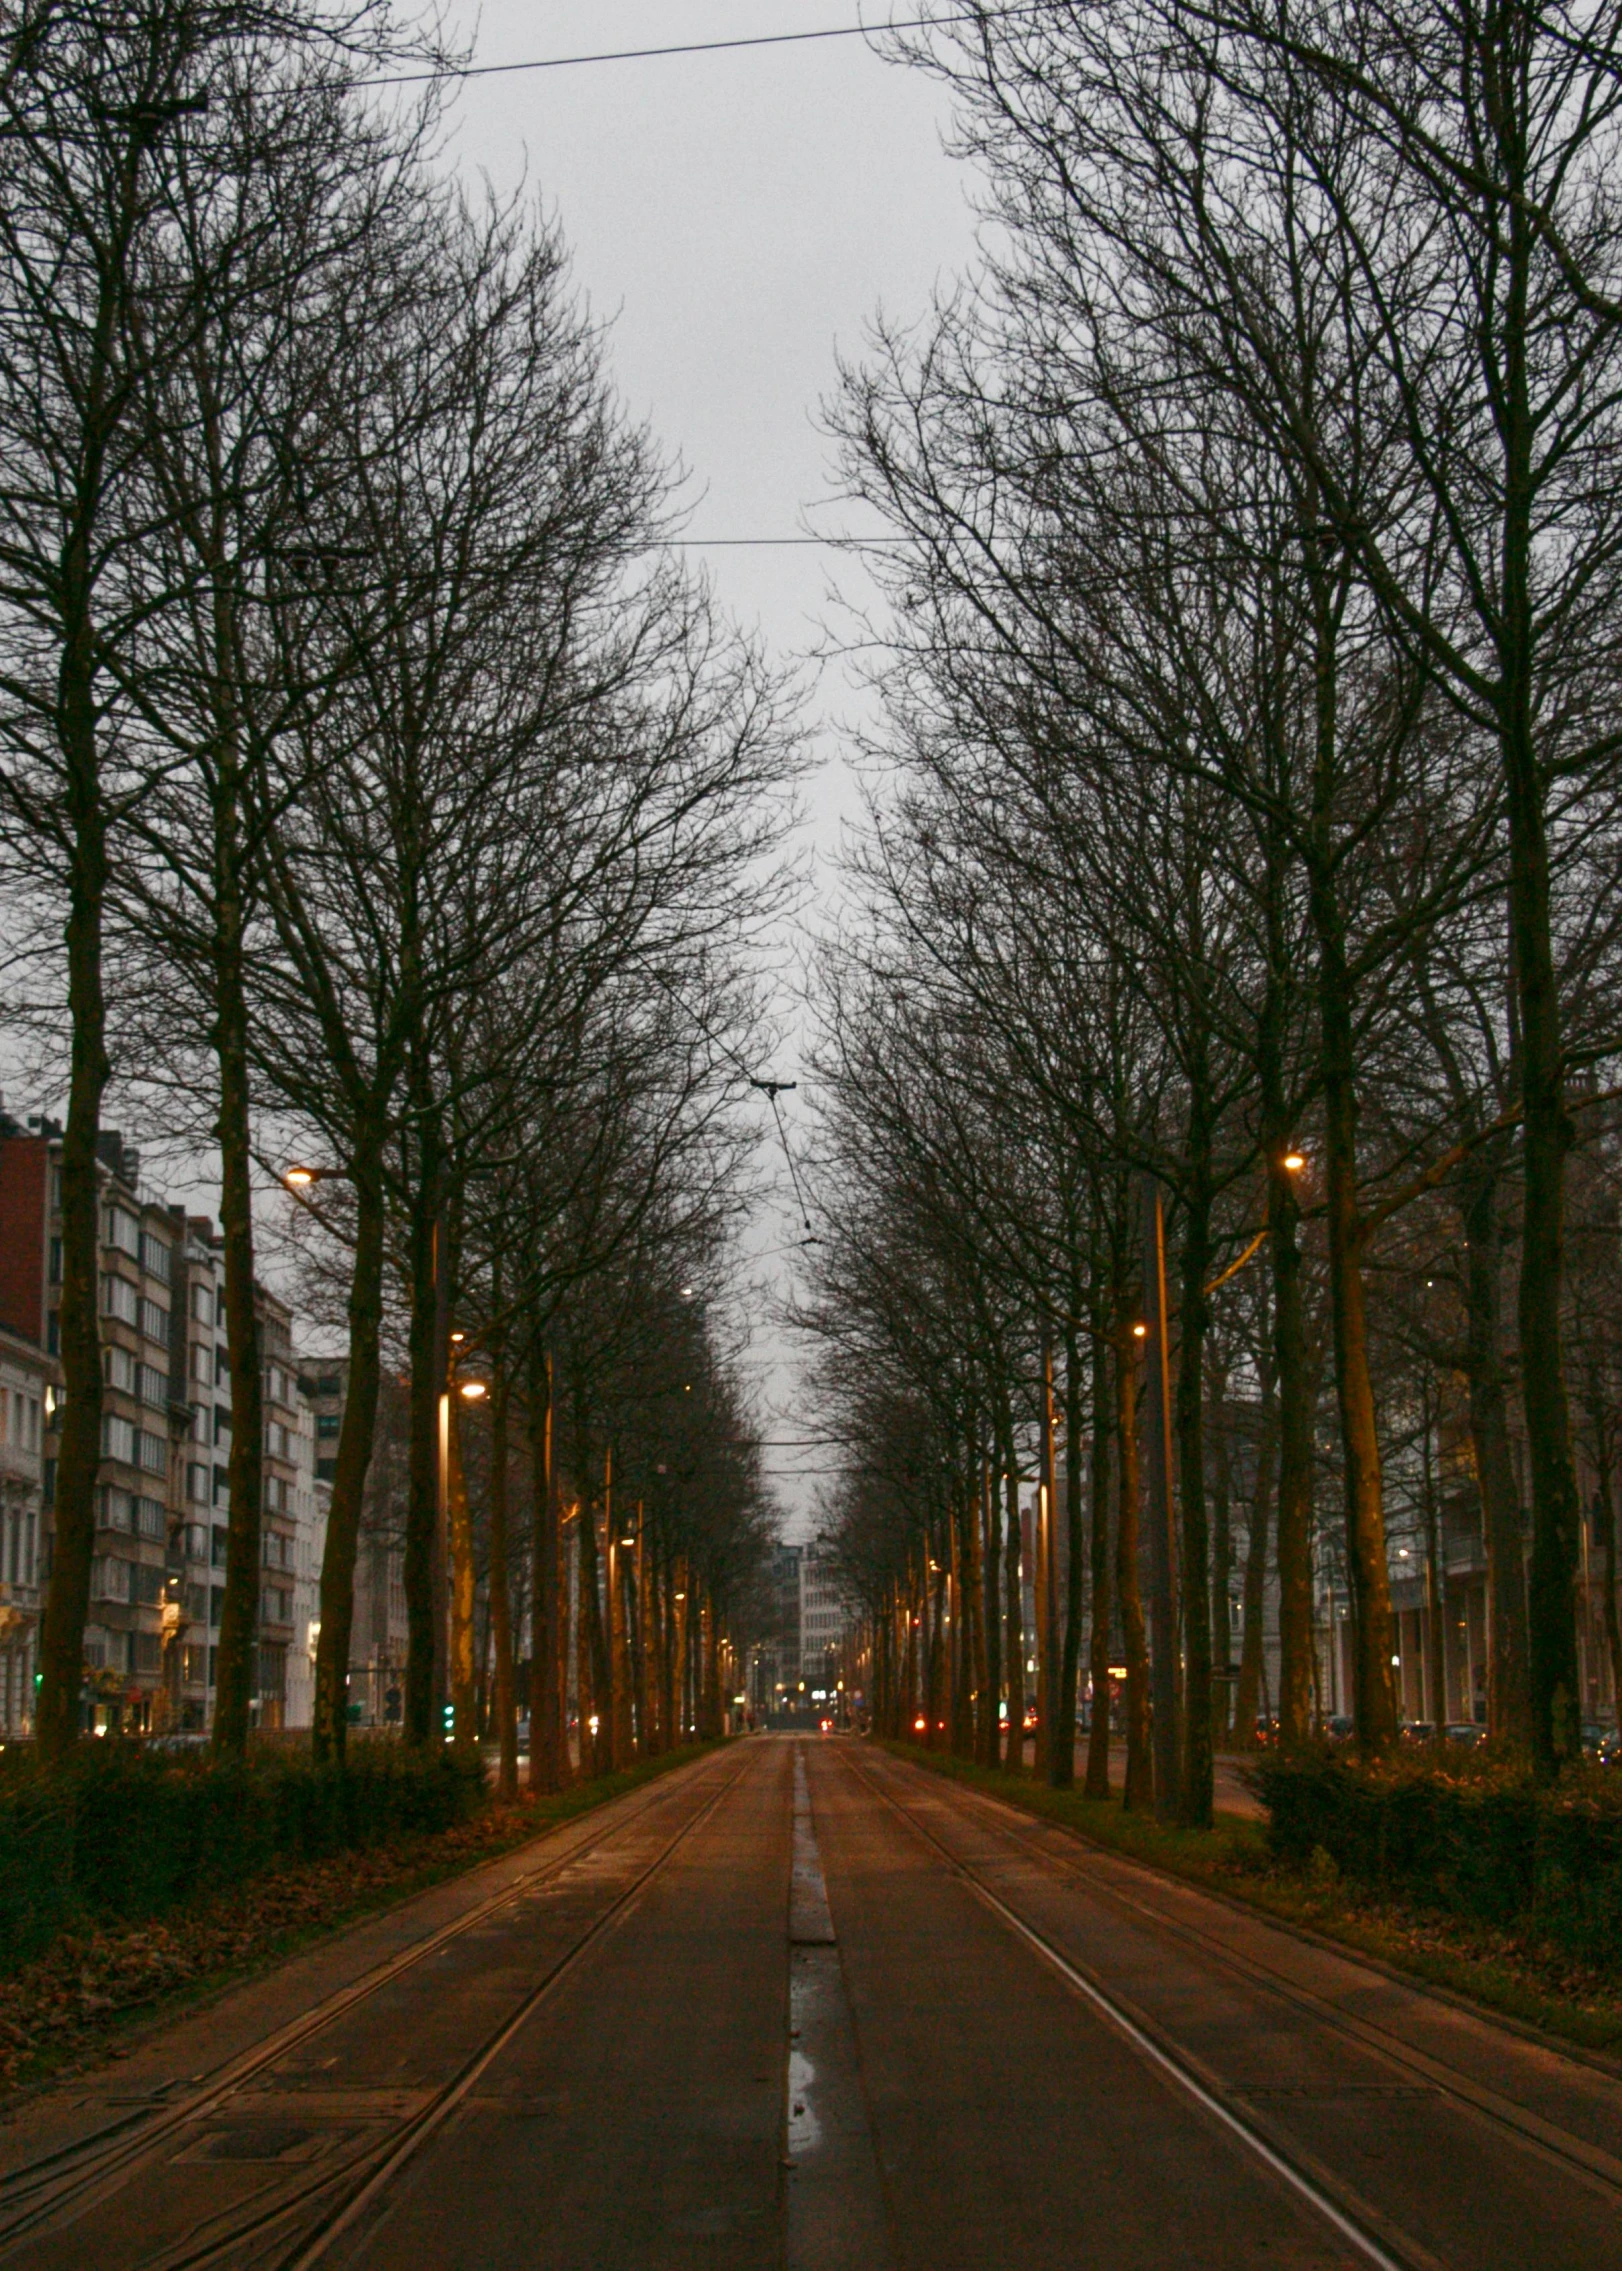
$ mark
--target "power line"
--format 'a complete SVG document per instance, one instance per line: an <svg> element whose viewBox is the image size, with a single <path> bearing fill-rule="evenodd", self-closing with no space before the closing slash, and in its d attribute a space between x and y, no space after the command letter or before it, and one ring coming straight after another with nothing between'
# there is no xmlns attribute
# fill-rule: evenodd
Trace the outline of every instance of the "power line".
<svg viewBox="0 0 1622 2271"><path fill-rule="evenodd" d="M913 538L900 535L857 536L852 535L792 536L786 537L701 539L687 538L664 540L655 548L673 549L716 548L776 548L800 546L824 546L833 548L850 549L871 545L896 545L913 543Z"/></svg>
<svg viewBox="0 0 1622 2271"><path fill-rule="evenodd" d="M930 30L954 24L983 21L981 13L967 11L941 16L894 20L881 23L834 26L802 31L522 60L506 63L454 67L374 78L356 83L367 87L470 80L492 76L771 47L852 38L871 40L875 35L917 29ZM992 12L996 20L1039 14L1044 10L1034 5L1001 9Z"/></svg>

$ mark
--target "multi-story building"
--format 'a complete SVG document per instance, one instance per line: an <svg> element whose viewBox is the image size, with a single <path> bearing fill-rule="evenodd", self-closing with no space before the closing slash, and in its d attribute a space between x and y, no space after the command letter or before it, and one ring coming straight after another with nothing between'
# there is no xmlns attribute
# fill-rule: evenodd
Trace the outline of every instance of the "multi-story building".
<svg viewBox="0 0 1622 2271"><path fill-rule="evenodd" d="M804 1554L800 1561L799 1677L813 1703L824 1701L836 1692L842 1676L842 1655L850 1619L845 1589L833 1565L823 1556L811 1551Z"/></svg>
<svg viewBox="0 0 1622 2271"><path fill-rule="evenodd" d="M98 1306L104 1369L102 1460L96 1499L97 1526L84 1654L95 1727L148 1731L163 1720L163 1609L168 1581L174 1450L185 1419L176 1364L173 1308L178 1226L166 1206L140 1182L139 1155L110 1130L99 1139L100 1219ZM54 1428L61 1266L60 1131L45 1121L23 1128L7 1119L0 1128L0 1322L51 1365L41 1472L41 1513L48 1521L55 1465ZM36 1581L44 1575L36 1543Z"/></svg>
<svg viewBox="0 0 1622 2271"><path fill-rule="evenodd" d="M100 1138L101 1226L98 1310L104 1369L103 1456L96 1496L96 1534L84 1650L88 1723L97 1733L204 1729L211 1721L226 1570L232 1418L220 1240L211 1221L168 1206L139 1181L139 1155L111 1130ZM44 1566L54 1474L54 1440L49 1424L59 1380L57 1318L61 1276L60 1131L53 1124L0 1120L0 1327L44 1378L37 1518L32 1535L32 1601L0 1602L0 1648L32 1651ZM263 1482L255 1717L266 1728L287 1724L288 1656L294 1642L294 1588L301 1557L300 1529L316 1519L314 1420L300 1393L290 1308L262 1287L256 1289L264 1388ZM10 1539L0 1522L0 1585Z"/></svg>
<svg viewBox="0 0 1622 2271"><path fill-rule="evenodd" d="M37 1651L44 1525L43 1492L47 1410L54 1397L54 1368L39 1345L5 1326L0 1326L0 1743L32 1733L34 1665Z"/></svg>
<svg viewBox="0 0 1622 2271"><path fill-rule="evenodd" d="M376 1436L363 1504L355 1570L348 1689L351 1722L366 1727L396 1726L400 1721L408 1639L403 1566L404 1429L406 1416L399 1384L386 1376L381 1385ZM308 1578L299 1593L296 1617L308 1660L312 1660L319 1626L319 1579L328 1505L347 1390L346 1359L306 1359L301 1380L313 1428L315 1521Z"/></svg>

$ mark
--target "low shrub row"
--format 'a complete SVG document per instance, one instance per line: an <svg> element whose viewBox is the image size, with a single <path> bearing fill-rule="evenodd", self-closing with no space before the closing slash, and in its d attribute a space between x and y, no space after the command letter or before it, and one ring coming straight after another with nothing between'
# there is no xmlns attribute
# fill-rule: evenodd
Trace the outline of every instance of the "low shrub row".
<svg viewBox="0 0 1622 2271"><path fill-rule="evenodd" d="M1326 1854L1344 1878L1383 1893L1546 1941L1587 1963L1622 1969L1622 1778L1600 1769L1552 1788L1538 1788L1519 1764L1485 1764L1460 1772L1406 1759L1366 1766L1334 1756L1263 1759L1250 1772L1269 1815L1269 1846L1277 1858L1293 1868L1321 1867Z"/></svg>
<svg viewBox="0 0 1622 2271"><path fill-rule="evenodd" d="M9 1761L0 1786L0 1972L15 1970L78 1920L138 1922L164 1914L191 1897L241 1883L279 1861L321 1857L442 1830L472 1813L484 1799L482 1771L457 1765L448 1754L419 1754L384 1743L355 1745L345 1767L316 1766L297 1752L264 1752L240 1764L148 1752L133 1744L86 1743L64 1767L52 1772Z"/></svg>

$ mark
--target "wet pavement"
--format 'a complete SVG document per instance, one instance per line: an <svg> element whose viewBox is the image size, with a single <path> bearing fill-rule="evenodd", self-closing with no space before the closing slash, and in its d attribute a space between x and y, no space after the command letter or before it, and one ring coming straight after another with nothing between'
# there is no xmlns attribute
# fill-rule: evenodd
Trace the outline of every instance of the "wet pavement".
<svg viewBox="0 0 1622 2271"><path fill-rule="evenodd" d="M1622 2081L1607 2065L1560 2051L846 1738L755 1737L708 1756L156 2034L117 2069L46 2098L0 2132L0 2262L117 2271L364 2265L368 2271L663 2271L1063 2271L1185 2265L1566 2271L1622 2263Z"/></svg>

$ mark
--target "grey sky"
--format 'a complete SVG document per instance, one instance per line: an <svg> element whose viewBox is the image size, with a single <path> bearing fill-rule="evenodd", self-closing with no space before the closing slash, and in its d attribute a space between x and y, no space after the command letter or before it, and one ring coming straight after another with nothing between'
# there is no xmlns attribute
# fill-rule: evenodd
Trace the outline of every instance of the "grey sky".
<svg viewBox="0 0 1622 2271"><path fill-rule="evenodd" d="M942 154L945 105L932 83L884 63L856 39L525 73L468 82L452 113L458 161L508 189L525 175L558 216L594 308L614 318L611 359L624 398L692 474L692 536L759 539L851 525L842 508L827 503L828 448L816 425L817 403L834 385L836 349L854 355L874 309L910 321L973 251L967 175ZM493 0L453 14L484 63L815 28L882 14L851 0ZM859 594L860 570L847 558L804 547L703 551L722 602L785 659L806 654L824 617L832 578ZM838 758L838 722L862 707L848 676L838 665L822 670L812 697L822 768L807 794L811 852L827 855L850 795ZM768 1454L785 1511L803 1527L823 1454L782 1450ZM762 1329L757 1343L774 1403L792 1395L792 1364L773 1331ZM780 1246L796 1227L788 1210L757 1228L760 1247Z"/></svg>

